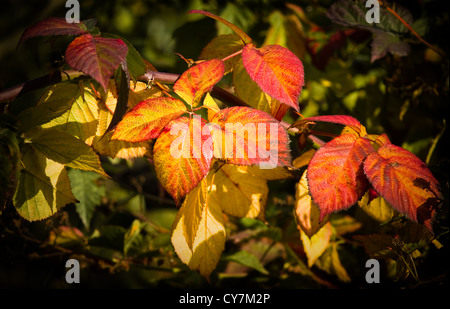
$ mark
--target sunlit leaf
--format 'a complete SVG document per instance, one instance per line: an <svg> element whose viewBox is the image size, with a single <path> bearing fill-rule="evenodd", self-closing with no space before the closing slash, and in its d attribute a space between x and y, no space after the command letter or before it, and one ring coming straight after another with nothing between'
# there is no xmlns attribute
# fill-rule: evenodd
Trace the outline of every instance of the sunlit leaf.
<svg viewBox="0 0 450 309"><path fill-rule="evenodd" d="M40 98L36 106L28 108L23 111L18 115L19 125L24 132L36 126L41 125L56 119L71 109L75 101L79 99L80 95L80 90L78 84L62 83L48 88Z"/></svg>
<svg viewBox="0 0 450 309"><path fill-rule="evenodd" d="M79 90L74 94L74 98L66 98L71 101L75 99L70 108L70 109L60 116L43 125L42 128L51 128L65 132L78 138L84 141L86 144L91 145L97 129L98 123L98 103L97 99L93 94L91 89L87 87L84 87L82 93L77 85L73 85L68 89L68 84L57 84L55 88L61 88L59 91L65 92L71 88L75 87ZM70 95L67 91L65 95ZM48 102L44 104L49 104L48 100L44 102ZM56 95L54 91L53 96Z"/></svg>
<svg viewBox="0 0 450 309"><path fill-rule="evenodd" d="M98 111L99 115L98 125L95 137L92 143L92 146L95 151L102 155L108 156L115 159L116 157L126 159L142 157L148 154L150 147L149 142L142 142L136 143L117 140L111 140L113 131L106 133L106 129L108 128L113 116L109 109L106 108L105 104L99 103Z"/></svg>
<svg viewBox="0 0 450 309"><path fill-rule="evenodd" d="M394 209L386 201L382 196L378 196L373 199L369 201L369 190L357 204L368 214L377 221L382 223L387 222L393 218L395 214Z"/></svg>
<svg viewBox="0 0 450 309"><path fill-rule="evenodd" d="M205 124L204 120L194 117L190 119L186 117L181 117L169 123L157 139L153 149L153 158L157 175L162 185L174 199L178 205L182 198L194 188L207 175L211 163L212 153L212 144L207 141L211 139L206 135L202 135L202 131Z"/></svg>
<svg viewBox="0 0 450 309"><path fill-rule="evenodd" d="M375 152L369 155L364 162L364 170L369 180L373 187L392 207L412 220L421 223L425 223L431 230L431 222L437 206L443 198L439 188L439 184L424 162L410 152L398 146L391 144L385 144Z"/></svg>
<svg viewBox="0 0 450 309"><path fill-rule="evenodd" d="M198 59L203 60L222 59L237 52L242 49L244 45L241 39L235 34L228 34L224 35L221 35L215 38L209 43L205 46L200 55ZM233 70L235 63L240 57L232 57L224 62L225 67L224 70L224 74L226 74Z"/></svg>
<svg viewBox="0 0 450 309"><path fill-rule="evenodd" d="M215 84L220 81L224 73L225 65L220 59L214 59L202 62L190 68L182 74L173 86L173 90L187 103L194 107L198 105L201 99L206 92L212 89Z"/></svg>
<svg viewBox="0 0 450 309"><path fill-rule="evenodd" d="M153 98L142 101L128 112L117 126L112 137L114 139L132 142L141 142L157 138L166 125L171 121L179 117L186 112L186 108L184 104L177 99L166 97L159 98Z"/></svg>
<svg viewBox="0 0 450 309"><path fill-rule="evenodd" d="M202 105L208 109L208 120L211 120L214 116L214 115L220 111L220 108L209 93L206 93L205 98Z"/></svg>
<svg viewBox="0 0 450 309"><path fill-rule="evenodd" d="M246 70L250 76L259 86L264 92L280 102L288 105L299 112L299 105L298 101L304 82L304 77L303 64L292 52L285 48L277 45L267 45L257 49L253 44L249 44L244 47L242 54L243 63Z"/></svg>
<svg viewBox="0 0 450 309"><path fill-rule="evenodd" d="M31 147L27 147L22 158L22 162L24 167L19 178L16 191L13 198L13 202L16 209L21 216L30 221L35 221L44 219L53 215L61 208L68 204L77 202L71 191L70 182L65 167L61 164L49 159Z"/></svg>
<svg viewBox="0 0 450 309"><path fill-rule="evenodd" d="M79 139L78 139L73 136L63 132L52 129L43 129L27 133L26 138L30 140L33 146L47 157L65 166L88 171L92 171L107 176L102 167L99 158L92 148Z"/></svg>
<svg viewBox="0 0 450 309"><path fill-rule="evenodd" d="M332 275L336 275L340 281L345 282L351 282L351 279L345 268L343 266L339 257L338 246L336 242L333 242L316 262L315 265L319 268Z"/></svg>
<svg viewBox="0 0 450 309"><path fill-rule="evenodd" d="M221 254L225 247L226 233L221 210L219 206L213 202L209 202L208 192L215 189L207 186L205 178L197 187L188 194L180 209L174 222L171 240L174 247L175 251L182 262L188 265L190 269L198 270L201 275L207 278L216 267Z"/></svg>
<svg viewBox="0 0 450 309"><path fill-rule="evenodd" d="M220 129L222 133L214 136L214 157L221 158L232 164L247 165L257 164L263 168L273 168L277 166L291 166L291 161L289 143L289 139L285 130L278 121L268 114L258 110L247 107L232 107L221 110L211 120L211 124L218 125L216 132Z"/></svg>
<svg viewBox="0 0 450 309"><path fill-rule="evenodd" d="M121 39L104 38L96 36L95 37L90 34L85 34L78 37L70 43L66 50L65 57L67 64L71 66L72 68L80 71L94 78L103 88L106 92L108 81L113 75L115 71L125 59L128 51L127 45Z"/></svg>
<svg viewBox="0 0 450 309"><path fill-rule="evenodd" d="M369 141L365 139L352 134L345 134L336 138L319 148L315 153L309 164L307 173L308 183L313 200L321 210L320 220L329 213L345 209L356 203L368 189L368 183L364 174L363 167L364 159L374 150Z"/></svg>
<svg viewBox="0 0 450 309"><path fill-rule="evenodd" d="M253 174L251 168L247 166L224 165L215 173L210 185L214 188L210 194L210 201L220 205L222 210L226 213L238 217L257 218L265 221L265 206L267 201L268 191L267 180L260 176Z"/></svg>
<svg viewBox="0 0 450 309"><path fill-rule="evenodd" d="M308 261L308 267L312 267L316 261L325 251L329 244L331 238L332 232L332 225L328 222L318 230L315 234L310 237L308 237L304 231L300 228L300 236Z"/></svg>
<svg viewBox="0 0 450 309"><path fill-rule="evenodd" d="M295 218L299 228L310 238L324 225L328 222L328 215L319 222L320 212L318 207L314 203L310 195L306 175L307 171L306 169L300 180L296 185L295 202Z"/></svg>

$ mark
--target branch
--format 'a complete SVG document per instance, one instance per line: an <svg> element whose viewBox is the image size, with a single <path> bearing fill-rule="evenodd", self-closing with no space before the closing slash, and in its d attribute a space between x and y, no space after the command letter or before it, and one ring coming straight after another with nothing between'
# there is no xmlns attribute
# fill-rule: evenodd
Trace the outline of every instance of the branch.
<svg viewBox="0 0 450 309"><path fill-rule="evenodd" d="M0 92L0 103L3 103L12 101L19 96L35 90L49 86L63 81L79 79L84 79L82 78L90 79L90 77L78 71L72 70L66 70L68 71L55 72L38 78L25 83L20 84L7 89ZM138 79L143 82L150 83L154 81L163 83L174 84L180 75L179 74L153 71L148 71ZM212 96L230 106L248 106L248 104L233 94L222 88L217 86L214 86L211 92ZM298 130L295 128L291 128L291 124L281 120L281 125L287 130L295 134Z"/></svg>

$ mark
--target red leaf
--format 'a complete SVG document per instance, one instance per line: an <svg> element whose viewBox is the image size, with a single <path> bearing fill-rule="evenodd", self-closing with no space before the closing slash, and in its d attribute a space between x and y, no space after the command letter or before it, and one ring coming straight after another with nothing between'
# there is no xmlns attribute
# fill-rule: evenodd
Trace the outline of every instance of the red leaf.
<svg viewBox="0 0 450 309"><path fill-rule="evenodd" d="M197 186L198 183L205 177L209 170L212 157L212 148L212 144L208 144L209 136L202 134L203 128L205 121L196 116L191 119L186 117L182 117L172 121L165 127L156 141L153 150L153 159L157 176L163 186L179 205L184 196Z"/></svg>
<svg viewBox="0 0 450 309"><path fill-rule="evenodd" d="M321 221L327 214L348 208L357 202L368 189L368 183L363 171L363 161L374 149L368 140L352 134L344 134L334 139L318 149L309 163L307 176L311 195L314 201L321 210L320 219Z"/></svg>
<svg viewBox="0 0 450 309"><path fill-rule="evenodd" d="M176 99L167 97L161 97L159 98L153 98L142 101L129 111L119 123L116 128L112 138L113 139L121 140L131 142L140 142L152 139L157 138L165 126L171 121L179 117L186 112L186 107L182 102Z"/></svg>
<svg viewBox="0 0 450 309"><path fill-rule="evenodd" d="M19 45L25 41L31 38L39 36L66 35L79 35L87 33L87 27L82 23L69 23L63 18L48 18L33 25L25 30L18 44Z"/></svg>
<svg viewBox="0 0 450 309"><path fill-rule="evenodd" d="M109 38L95 37L90 34L84 34L84 35L77 37L67 48L65 55L66 61L71 67L84 73L90 76L100 83L106 92L108 81L112 76L114 72L125 59L128 51L127 45L122 40Z"/></svg>
<svg viewBox="0 0 450 309"><path fill-rule="evenodd" d="M414 221L426 224L431 229L431 220L435 213L434 209L443 197L439 189L439 184L425 164L411 152L393 144L385 144L375 152L369 155L364 162L364 170L370 182L375 190L390 204L397 210Z"/></svg>
<svg viewBox="0 0 450 309"><path fill-rule="evenodd" d="M304 75L303 64L292 52L285 48L278 45L268 45L261 48L255 48L253 44L249 44L244 47L242 54L243 63L246 70L250 76L259 86L262 90L273 98L292 107L299 112L298 99L304 84Z"/></svg>
<svg viewBox="0 0 450 309"><path fill-rule="evenodd" d="M289 145L289 139L287 133L278 121L268 114L259 110L247 107L230 107L222 110L214 115L211 120L211 124L217 124L222 131L219 140L215 137L214 153L217 158L224 158L229 164L248 165L259 164L262 168L273 168L277 166L291 166L291 159Z"/></svg>
<svg viewBox="0 0 450 309"><path fill-rule="evenodd" d="M191 105L195 107L200 101L202 96L214 86L223 77L225 67L223 62L218 59L211 59L213 60L205 61L192 67L183 73L173 86L174 91L184 100Z"/></svg>

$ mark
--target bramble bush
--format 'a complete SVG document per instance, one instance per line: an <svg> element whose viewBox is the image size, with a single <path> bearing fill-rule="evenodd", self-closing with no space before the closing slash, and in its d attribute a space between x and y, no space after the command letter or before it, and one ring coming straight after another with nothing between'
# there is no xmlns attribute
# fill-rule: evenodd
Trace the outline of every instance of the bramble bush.
<svg viewBox="0 0 450 309"><path fill-rule="evenodd" d="M205 43L196 59L177 54L186 67L181 73L162 72L123 36L102 32L93 18L70 24L63 18L50 17L26 28L18 43L18 50L47 36L52 45L64 44L64 62L45 76L1 91L0 154L2 264L9 265L22 253L31 266L40 268L38 260L59 265L50 284L64 287L65 261L73 257L81 262L82 283L89 286L114 283L126 287L226 287L242 281L248 287L281 288L366 286L366 261L372 257L381 263L381 283L397 287L439 286L447 283L448 231L448 154L442 150L447 141L448 95L448 60L442 46L432 45L423 38L448 24L448 12L431 22L426 10L416 20L406 6L381 4L379 23L367 23L365 1L341 0L310 14L294 3L277 7L267 17L263 36L237 21L250 11L239 12L232 3L218 15L197 8L187 14L216 21L221 33ZM0 284L7 285L14 272L3 268Z"/></svg>

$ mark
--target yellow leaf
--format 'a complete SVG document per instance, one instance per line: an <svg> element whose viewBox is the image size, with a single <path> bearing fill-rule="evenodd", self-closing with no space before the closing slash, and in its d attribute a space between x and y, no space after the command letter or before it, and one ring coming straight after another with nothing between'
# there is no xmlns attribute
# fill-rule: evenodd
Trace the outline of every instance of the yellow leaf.
<svg viewBox="0 0 450 309"><path fill-rule="evenodd" d="M337 243L333 242L327 249L324 253L320 258L320 259L316 261L316 266L323 270L329 274L337 276L340 281L345 282L350 282L351 280L347 272L341 263L337 249Z"/></svg>
<svg viewBox="0 0 450 309"><path fill-rule="evenodd" d="M84 86L82 94L78 85L78 89L75 93L75 98L67 98L67 100L75 99L69 110L60 116L43 125L42 128L53 128L65 132L78 138L84 141L86 144L91 145L97 129L98 121L98 102L96 97L92 93L90 88ZM57 89L62 88L57 91L63 91L68 87L67 84L56 84ZM71 85L70 89L76 86L77 85ZM39 104L43 104L45 102L39 102ZM65 93L69 94L71 93L67 92Z"/></svg>
<svg viewBox="0 0 450 309"><path fill-rule="evenodd" d="M70 183L65 166L47 158L38 151L31 147L27 147L23 156L22 161L24 167L18 181L17 189L13 198L14 205L20 215L30 221L42 220L49 217L54 214L61 208L67 204L77 202L71 191Z"/></svg>
<svg viewBox="0 0 450 309"><path fill-rule="evenodd" d="M307 256L308 262L308 266L311 267L316 261L325 251L329 245L332 233L332 227L330 222L328 222L321 228L310 239L303 230L300 230L300 236L303 246L305 252Z"/></svg>
<svg viewBox="0 0 450 309"><path fill-rule="evenodd" d="M140 142L136 143L117 140L111 140L113 130L105 134L105 133L114 115L108 110L104 104L99 104L99 122L94 140L93 139L92 147L102 155L108 156L112 158L120 158L127 159L141 157L149 153L149 142Z"/></svg>
<svg viewBox="0 0 450 309"><path fill-rule="evenodd" d="M369 192L366 192L360 201L358 201L358 205L372 218L379 222L387 222L395 216L396 212L385 200L382 196L378 196L369 202Z"/></svg>
<svg viewBox="0 0 450 309"><path fill-rule="evenodd" d="M216 267L225 245L226 233L220 206L209 198L209 194L216 189L212 186L208 186L208 182L212 181L212 174L206 178L202 180L198 186L188 194L178 213L174 223L171 240L178 257L193 270L197 270L203 277L208 278L211 273Z"/></svg>
<svg viewBox="0 0 450 309"><path fill-rule="evenodd" d="M223 165L214 175L214 181L211 186L215 189L210 192L210 199L220 206L223 211L228 214L239 217L256 218L265 221L265 206L267 201L268 191L267 183L265 179L254 174L249 166Z"/></svg>
<svg viewBox="0 0 450 309"><path fill-rule="evenodd" d="M217 104L209 93L207 91L205 98L202 105L208 109L208 120L211 120L215 114L219 112L220 110L219 106Z"/></svg>
<svg viewBox="0 0 450 309"><path fill-rule="evenodd" d="M329 214L323 220L319 222L320 215L320 211L316 204L313 202L311 197L309 193L308 184L306 175L308 170L305 170L302 176L300 181L296 184L295 205L295 217L299 228L310 238L328 221Z"/></svg>

